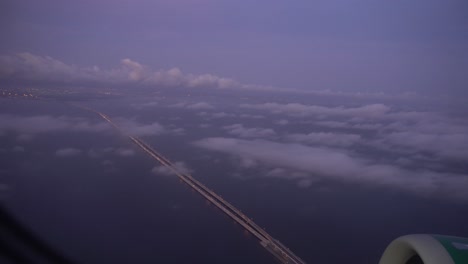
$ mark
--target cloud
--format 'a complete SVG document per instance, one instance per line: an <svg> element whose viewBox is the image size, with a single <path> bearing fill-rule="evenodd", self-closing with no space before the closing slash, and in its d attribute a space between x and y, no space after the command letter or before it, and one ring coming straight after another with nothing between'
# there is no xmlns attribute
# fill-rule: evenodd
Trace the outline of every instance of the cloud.
<svg viewBox="0 0 468 264"><path fill-rule="evenodd" d="M61 157L71 157L75 156L80 155L82 151L80 149L72 148L61 148L63 149L59 149L55 152L56 156Z"/></svg>
<svg viewBox="0 0 468 264"><path fill-rule="evenodd" d="M174 135L185 135L186 133L186 132L184 128L173 128L175 129L171 129L170 132Z"/></svg>
<svg viewBox="0 0 468 264"><path fill-rule="evenodd" d="M104 148L93 148L89 150L88 149L87 155L91 158L99 158L110 154L119 156L124 157L130 157L135 155L136 154L134 150L129 148L119 148L108 147Z"/></svg>
<svg viewBox="0 0 468 264"><path fill-rule="evenodd" d="M138 63L127 58L128 59L123 59L121 62L122 66L128 71L128 78L133 81L139 81L143 80L144 74L145 76L145 71L144 66Z"/></svg>
<svg viewBox="0 0 468 264"><path fill-rule="evenodd" d="M280 178L292 180L296 181L298 186L304 188L309 187L314 183L319 181L318 177L312 177L306 173L304 172L298 171L291 169L281 168L275 167L277 168L269 169L265 174L266 177Z"/></svg>
<svg viewBox="0 0 468 264"><path fill-rule="evenodd" d="M135 155L135 151L132 149L124 148L120 148L115 151L117 155L124 157L128 157L133 156Z"/></svg>
<svg viewBox="0 0 468 264"><path fill-rule="evenodd" d="M468 159L468 122L466 119L441 113L419 112L393 112L383 117L381 123L365 123L361 124L350 121L343 127L373 130L378 131L377 138L371 141L367 141L368 145L387 150L408 153L415 153L446 159L454 160L463 162Z"/></svg>
<svg viewBox="0 0 468 264"><path fill-rule="evenodd" d="M265 118L265 117L261 115L247 114L243 114L239 115L240 118L244 118L257 119L261 119Z"/></svg>
<svg viewBox="0 0 468 264"><path fill-rule="evenodd" d="M69 65L63 62L48 56L41 56L25 52L11 55L0 55L0 80L4 80L40 84L72 84L101 85L135 84L142 86L173 87L183 87L192 88L203 87L225 89L242 89L271 90L275 88L267 86L244 84L229 78L225 78L210 74L203 74L199 75L191 74L184 74L179 68L174 68L167 70L153 70L146 66L128 58L122 59L117 67L109 69L102 69L98 66L86 67L81 67L74 65Z"/></svg>
<svg viewBox="0 0 468 264"><path fill-rule="evenodd" d="M229 134L239 136L237 137L252 138L264 138L271 137L276 135L276 133L273 129L267 128L247 128L245 127L241 124L232 124L234 125L224 126L223 129L227 131Z"/></svg>
<svg viewBox="0 0 468 264"><path fill-rule="evenodd" d="M289 124L289 121L285 119L283 119L276 121L275 124L281 125L285 125Z"/></svg>
<svg viewBox="0 0 468 264"><path fill-rule="evenodd" d="M357 144L361 144L388 152L420 154L424 156L429 156L460 161L466 160L468 156L468 120L447 114L435 112L400 111L381 104L371 104L355 107L328 107L313 105L307 105L295 103L283 104L271 103L263 104L244 104L240 107L260 110L278 114L283 114L298 117L315 117L316 119L302 121L302 123L320 126L324 131L307 134L297 133L283 137L287 140L312 144L345 147ZM281 123L275 124L287 124L288 120L284 119Z"/></svg>
<svg viewBox="0 0 468 264"><path fill-rule="evenodd" d="M166 132L167 130L162 125L157 122L153 122L148 124L143 124L131 119L119 118L115 118L115 122L126 134L136 136L147 136L158 135Z"/></svg>
<svg viewBox="0 0 468 264"><path fill-rule="evenodd" d="M64 81L68 81L76 79L82 79L87 80L93 78L92 69L80 69L72 65L67 65L62 62L47 56L38 56L28 53L19 53L11 56L7 55L0 56L0 78L4 79L13 78L24 78L37 81L53 79L60 79Z"/></svg>
<svg viewBox="0 0 468 264"><path fill-rule="evenodd" d="M441 134L430 131L424 132L406 131L404 132L394 132L386 135L378 142L382 144L382 147L391 146L397 147L416 152L429 152L434 155L449 159L468 160L468 131L461 133L451 133Z"/></svg>
<svg viewBox="0 0 468 264"><path fill-rule="evenodd" d="M320 116L351 116L363 118L374 118L382 116L386 114L390 111L389 107L383 104L374 104L366 105L358 107L347 108L343 107L326 107L314 105L306 105L298 103L289 103L285 104L273 103L264 103L262 104L241 104L240 107L244 108L262 110L268 111L272 113L282 113L291 115L296 116L313 116L311 115Z"/></svg>
<svg viewBox="0 0 468 264"><path fill-rule="evenodd" d="M148 103L144 103L136 105L136 106L141 107L151 107L158 106L159 103L157 102L146 102Z"/></svg>
<svg viewBox="0 0 468 264"><path fill-rule="evenodd" d="M153 174L159 175L170 176L174 176L176 175L174 171L166 166L161 165L155 167L151 170ZM186 174L191 174L193 171L183 162L178 161L173 163L176 169L179 173Z"/></svg>
<svg viewBox="0 0 468 264"><path fill-rule="evenodd" d="M187 108L192 109L213 109L214 107L212 105L205 102L200 102L198 103L192 104L187 106Z"/></svg>
<svg viewBox="0 0 468 264"><path fill-rule="evenodd" d="M223 112L218 112L214 113L206 112L205 111L197 114L198 116L205 117L207 119L216 118L214 119L223 118L232 117L236 117L236 115L234 114Z"/></svg>
<svg viewBox="0 0 468 264"><path fill-rule="evenodd" d="M214 109L214 106L208 103L204 102L199 102L195 103L191 103L193 104L185 103L179 103L171 105L171 107L182 108L198 110L205 110Z"/></svg>
<svg viewBox="0 0 468 264"><path fill-rule="evenodd" d="M251 159L276 168L285 168L303 172L301 178L295 179L296 181L319 177L325 179L329 179L342 182L392 188L425 196L437 196L468 201L468 194L466 190L468 186L468 175L451 174L427 170L410 170L392 165L384 164L355 155L342 150L320 147L305 146L300 144L291 144L279 143L263 140L248 140L229 138L206 138L193 143L195 146L214 151L235 155L239 157Z"/></svg>
<svg viewBox="0 0 468 264"><path fill-rule="evenodd" d="M332 128L352 129L367 130L379 130L385 127L384 126L384 125L380 123L354 123L350 122L330 121L316 121L318 122L313 122L314 124L325 127Z"/></svg>
<svg viewBox="0 0 468 264"><path fill-rule="evenodd" d="M287 140L296 142L301 143L307 143L312 144L332 146L341 147L348 147L361 141L361 136L356 134L347 134L327 132L314 132L307 134L293 134L285 136Z"/></svg>
<svg viewBox="0 0 468 264"><path fill-rule="evenodd" d="M208 128L212 126L211 124L202 123L201 125L200 123L198 127L203 128Z"/></svg>
<svg viewBox="0 0 468 264"><path fill-rule="evenodd" d="M241 88L245 88L246 86L241 84L234 80L228 78L224 78L209 74L205 74L201 75L189 75L187 76L188 80L188 86L191 87L206 87L227 88L234 88L236 87Z"/></svg>

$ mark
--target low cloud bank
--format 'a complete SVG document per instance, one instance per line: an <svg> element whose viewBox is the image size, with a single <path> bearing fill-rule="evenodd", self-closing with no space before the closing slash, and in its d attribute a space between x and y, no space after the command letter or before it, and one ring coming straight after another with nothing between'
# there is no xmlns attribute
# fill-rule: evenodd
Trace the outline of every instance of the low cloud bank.
<svg viewBox="0 0 468 264"><path fill-rule="evenodd" d="M126 134L134 136L150 136L162 134L167 132L167 130L164 126L157 122L154 122L146 124L141 123L136 121L132 119L117 118L116 117L115 122Z"/></svg>
<svg viewBox="0 0 468 264"><path fill-rule="evenodd" d="M268 138L276 135L276 133L273 129L267 128L248 128L241 124L234 124L232 125L224 126L223 129L226 130L229 134L234 135L239 137L250 138Z"/></svg>
<svg viewBox="0 0 468 264"><path fill-rule="evenodd" d="M427 170L410 170L393 165L379 163L372 160L357 156L344 150L321 147L314 147L298 144L280 143L264 140L247 140L231 138L207 138L194 142L194 145L208 150L231 154L246 160L250 160L252 165L256 161L272 168L283 168L300 172L292 179L304 184L314 179L321 178L349 183L362 184L369 186L389 187L425 196L439 196L447 198L468 201L468 194L466 190L468 186L468 175L451 174ZM282 177L280 173L276 173L276 177Z"/></svg>
<svg viewBox="0 0 468 264"><path fill-rule="evenodd" d="M342 147L348 147L357 143L361 141L361 136L356 134L349 134L326 132L314 132L307 134L295 134L287 135L285 138L290 141L301 143L305 143L323 145Z"/></svg>
<svg viewBox="0 0 468 264"><path fill-rule="evenodd" d="M389 107L383 104L374 104L366 105L359 107L350 108L340 107L327 107L315 105L306 105L298 103L289 103L285 104L273 103L265 103L261 104L241 104L240 106L244 108L262 110L268 111L272 113L283 113L298 116L308 116L312 115L333 116L352 116L364 118L372 118L379 117L386 114L390 111Z"/></svg>
<svg viewBox="0 0 468 264"><path fill-rule="evenodd" d="M371 104L355 107L330 107L292 103L281 104L277 103L265 103L261 104L244 104L240 107L261 111L265 111L275 115L286 116L296 121L307 118L304 123L316 126L308 133L297 133L285 136L286 140L305 143L345 147L364 142L369 146L376 147L383 150L401 153L419 153L424 155L429 154L440 159L454 159L458 161L468 160L468 120L456 116L435 112L401 111L382 104ZM375 137L362 139L365 133L375 135ZM289 124L288 119L283 119L282 124Z"/></svg>
<svg viewBox="0 0 468 264"><path fill-rule="evenodd" d="M197 110L207 110L214 109L214 106L206 102L189 103L185 103L181 102L170 106L172 107L179 108L183 108Z"/></svg>
<svg viewBox="0 0 468 264"><path fill-rule="evenodd" d="M148 86L169 87L186 87L190 88L203 87L208 87L224 89L227 88L268 90L275 89L269 86L243 84L235 80L210 74L185 74L178 68L174 68L167 70L154 70L140 63L127 58L121 60L119 65L110 69L102 69L98 66L82 67L75 65L70 65L49 56L40 56L25 52L11 55L0 55L0 80L46 84L111 84L115 85L120 84L132 84Z"/></svg>
<svg viewBox="0 0 468 264"><path fill-rule="evenodd" d="M166 166L160 165L161 166L157 166L152 169L152 173L156 174L157 175L170 176L174 176L176 175L174 171ZM184 162L178 161L173 163L177 171L183 174L190 174L193 172Z"/></svg>

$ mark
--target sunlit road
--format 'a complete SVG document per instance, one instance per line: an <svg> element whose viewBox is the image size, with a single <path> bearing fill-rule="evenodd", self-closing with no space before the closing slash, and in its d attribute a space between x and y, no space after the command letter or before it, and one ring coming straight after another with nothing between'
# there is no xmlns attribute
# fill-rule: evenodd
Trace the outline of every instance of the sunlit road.
<svg viewBox="0 0 468 264"><path fill-rule="evenodd" d="M295 263L299 264L306 263L302 260L280 242L272 237L263 229L256 224L253 220L249 218L238 209L225 200L220 196L190 175L182 172L167 158L143 141L137 137L132 136L128 136L137 146L161 164L172 171L177 177L197 192L231 218L238 223L259 240L261 244L281 262L284 263ZM120 128L106 115L89 108L83 108L87 110L94 112L109 123L115 128L121 132Z"/></svg>

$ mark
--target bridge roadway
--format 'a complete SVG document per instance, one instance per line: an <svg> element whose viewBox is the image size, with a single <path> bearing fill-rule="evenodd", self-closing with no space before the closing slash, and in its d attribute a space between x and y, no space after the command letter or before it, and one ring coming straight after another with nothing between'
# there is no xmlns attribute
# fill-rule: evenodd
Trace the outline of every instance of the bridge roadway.
<svg viewBox="0 0 468 264"><path fill-rule="evenodd" d="M239 217L243 219L247 224L253 228L259 233L265 237L268 241L267 245L271 247L285 259L290 259L293 260L285 263L306 263L281 243L268 234L265 230L256 224L253 220L249 218L238 209L231 204L213 191L208 188L203 184L188 174L181 174L187 178L213 197L222 204L228 208L233 212ZM158 161L162 164L171 169L175 173L179 173L175 165L167 158L147 144L140 139L138 139L141 144L145 145L154 155L158 156ZM163 160L165 162L162 162L159 160Z"/></svg>
<svg viewBox="0 0 468 264"><path fill-rule="evenodd" d="M305 262L297 256L280 242L272 237L264 230L239 210L213 191L208 188L189 174L181 173L173 163L140 139L133 136L128 136L133 142L149 155L163 165L168 168L180 179L231 218L242 226L259 240L262 245L280 261L283 263L304 264ZM118 130L122 131L107 115L89 108L81 107L85 109L96 113Z"/></svg>

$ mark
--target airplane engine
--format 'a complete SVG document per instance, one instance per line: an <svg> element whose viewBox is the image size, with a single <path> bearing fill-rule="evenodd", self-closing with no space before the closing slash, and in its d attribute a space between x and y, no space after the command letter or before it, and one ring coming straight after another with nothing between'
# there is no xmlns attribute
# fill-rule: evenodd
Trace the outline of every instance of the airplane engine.
<svg viewBox="0 0 468 264"><path fill-rule="evenodd" d="M449 236L422 234L416 234L412 235L406 235L398 238L391 242L385 250L380 260L379 264L468 264L468 238L455 237Z"/></svg>

